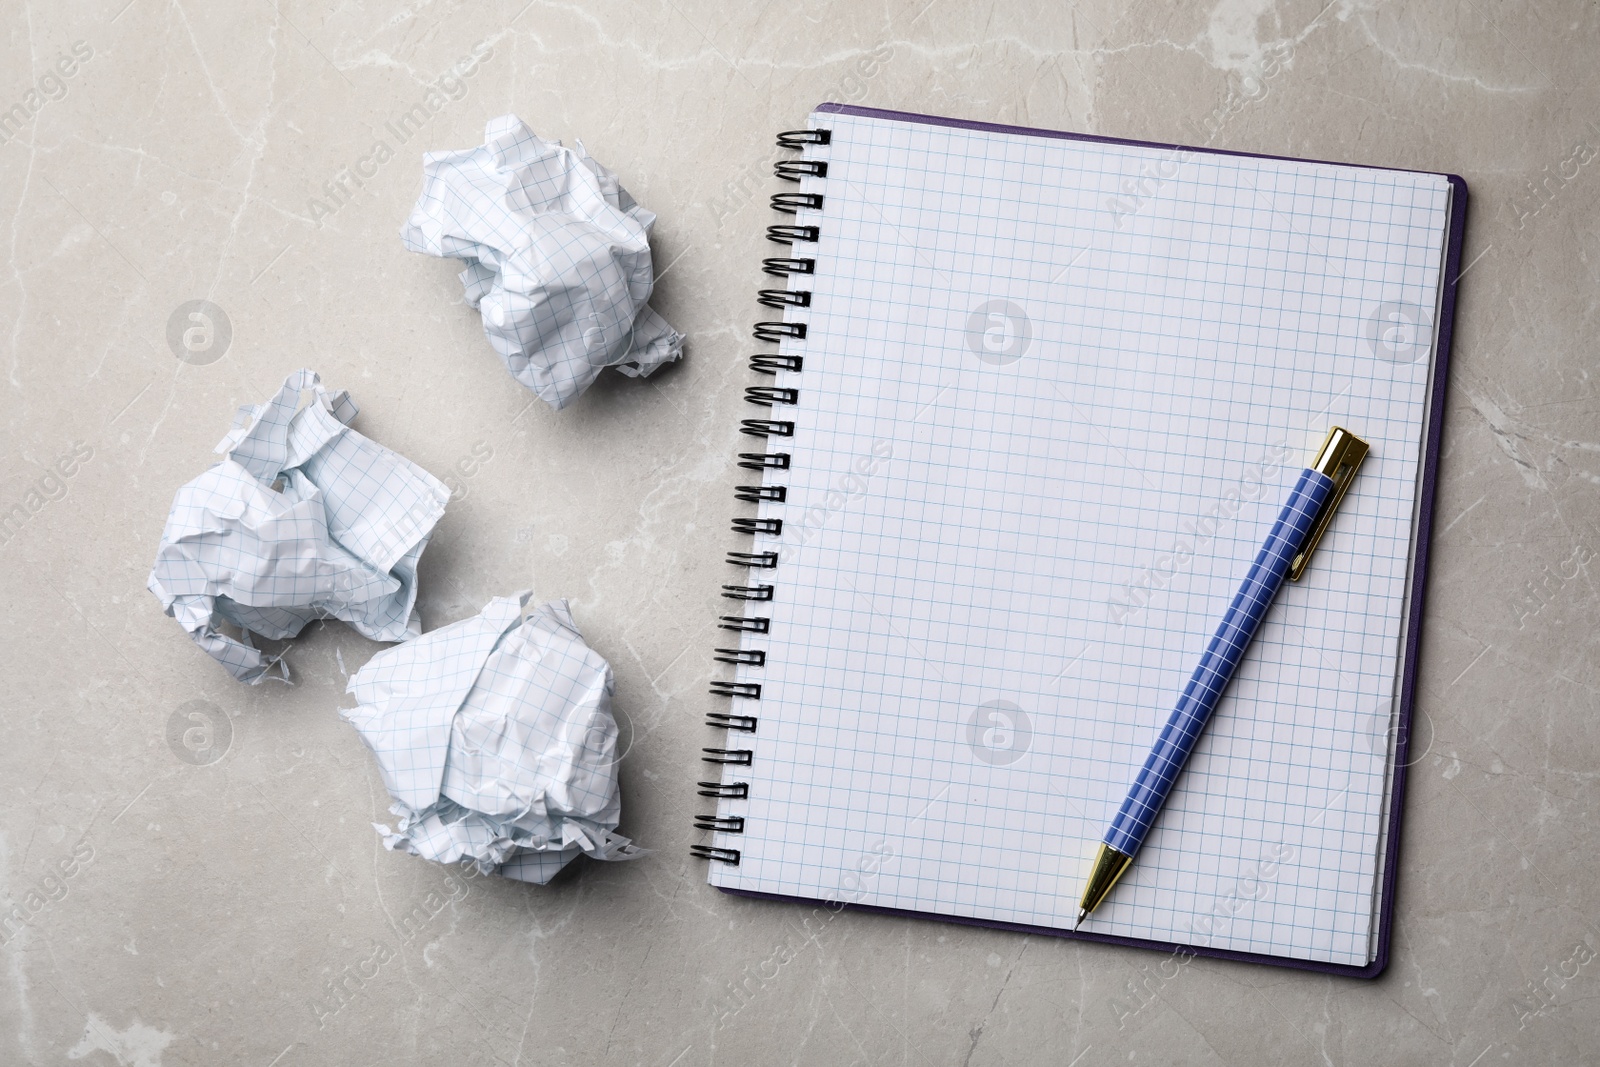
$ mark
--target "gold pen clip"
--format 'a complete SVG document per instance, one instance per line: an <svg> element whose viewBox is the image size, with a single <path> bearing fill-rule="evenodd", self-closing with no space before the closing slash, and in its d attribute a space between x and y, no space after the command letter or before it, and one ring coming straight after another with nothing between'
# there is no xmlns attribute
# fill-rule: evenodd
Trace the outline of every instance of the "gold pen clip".
<svg viewBox="0 0 1600 1067"><path fill-rule="evenodd" d="M1310 468L1332 479L1334 487L1320 509L1301 550L1292 560L1289 577L1296 582L1306 569L1311 555L1331 522L1333 516L1369 449L1367 444L1343 428L1332 427Z"/></svg>

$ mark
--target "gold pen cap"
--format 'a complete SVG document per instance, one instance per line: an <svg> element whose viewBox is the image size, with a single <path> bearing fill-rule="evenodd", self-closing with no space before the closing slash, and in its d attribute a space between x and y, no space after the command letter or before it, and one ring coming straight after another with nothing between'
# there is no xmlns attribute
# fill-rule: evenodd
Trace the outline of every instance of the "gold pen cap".
<svg viewBox="0 0 1600 1067"><path fill-rule="evenodd" d="M1289 578L1297 581L1305 571L1311 555L1331 522L1333 516L1355 476L1357 470L1369 451L1368 445L1345 429L1336 426L1331 429L1310 468L1328 477L1334 482L1334 487L1320 509L1303 546L1291 563Z"/></svg>

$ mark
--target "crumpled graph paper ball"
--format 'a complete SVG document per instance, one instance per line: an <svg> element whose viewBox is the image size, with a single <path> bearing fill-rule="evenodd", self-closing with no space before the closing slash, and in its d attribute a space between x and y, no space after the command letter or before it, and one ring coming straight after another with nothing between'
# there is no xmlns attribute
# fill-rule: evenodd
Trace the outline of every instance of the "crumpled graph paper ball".
<svg viewBox="0 0 1600 1067"><path fill-rule="evenodd" d="M374 824L386 846L446 864L470 862L480 873L543 884L581 853L602 860L634 859L647 852L615 832L621 813L617 724L612 714L613 676L608 662L586 644L563 599L529 610L530 591L492 600L481 613L377 654L348 683L359 705L342 713L376 755L399 827Z"/></svg>
<svg viewBox="0 0 1600 1067"><path fill-rule="evenodd" d="M253 633L276 641L296 636L307 623L322 618L342 619L372 641L399 641L420 634L415 605L417 563L446 504L450 491L426 471L347 426L359 410L346 391L328 392L312 370L291 374L274 399L240 408L232 430L216 448L224 460L177 490L147 585L194 641L240 681L259 683L273 663L250 642ZM243 633L239 640L218 630L219 621L230 623ZM300 407L303 392L310 390L310 404Z"/></svg>
<svg viewBox="0 0 1600 1067"><path fill-rule="evenodd" d="M467 302L481 312L486 336L514 377L557 410L579 397L608 365L630 376L644 376L682 355L683 336L647 305L655 282L648 236L657 216L638 205L619 184L616 175L587 155L580 142L575 150L537 136L513 114L489 121L482 147L425 154L423 191L400 235L409 250L464 261L461 277Z"/></svg>

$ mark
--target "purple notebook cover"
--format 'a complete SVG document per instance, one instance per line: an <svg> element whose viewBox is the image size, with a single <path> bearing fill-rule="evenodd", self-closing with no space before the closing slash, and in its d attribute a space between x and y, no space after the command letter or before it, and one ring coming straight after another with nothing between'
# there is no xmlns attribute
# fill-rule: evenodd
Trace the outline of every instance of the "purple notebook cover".
<svg viewBox="0 0 1600 1067"><path fill-rule="evenodd" d="M1447 376L1464 233L1468 190L1465 181L1457 175L1445 174L1453 189L1444 270L1444 283L1433 372L1431 404L1422 460L1422 486L1402 670L1399 731L1383 868L1383 892L1376 958L1362 967L1117 936L857 904L835 904L798 897L727 888L722 892L745 897L795 902L874 913L921 918L1169 952L1188 951L1197 955L1362 978L1377 977L1387 966L1393 926L1401 819L1407 774L1407 759L1415 694L1420 637ZM824 102L815 109L816 114L838 114L1010 134L1161 149L1173 149L1217 155L1323 163L1330 161L1201 148L963 120ZM1367 167L1360 164L1333 165Z"/></svg>

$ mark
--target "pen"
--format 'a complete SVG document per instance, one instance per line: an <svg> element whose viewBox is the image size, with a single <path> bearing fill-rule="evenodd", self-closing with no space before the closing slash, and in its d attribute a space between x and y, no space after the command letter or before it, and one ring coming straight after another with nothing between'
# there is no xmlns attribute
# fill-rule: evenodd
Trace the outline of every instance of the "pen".
<svg viewBox="0 0 1600 1067"><path fill-rule="evenodd" d="M1285 578L1298 581L1369 448L1366 443L1340 427L1331 428L1313 463L1301 475L1144 764L1105 835L1083 893L1075 929L1106 898L1134 858Z"/></svg>

